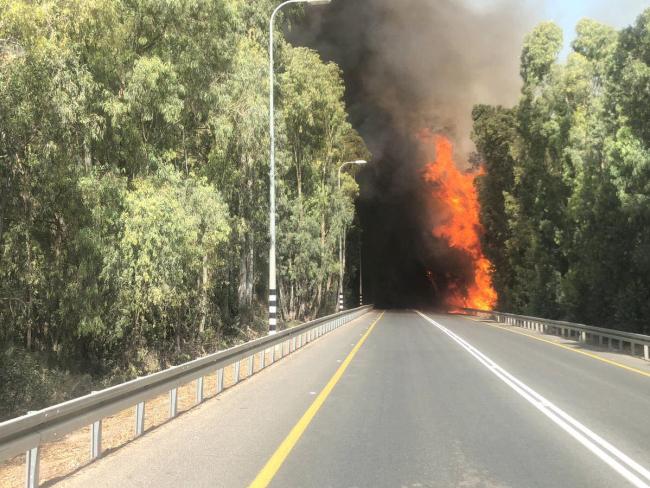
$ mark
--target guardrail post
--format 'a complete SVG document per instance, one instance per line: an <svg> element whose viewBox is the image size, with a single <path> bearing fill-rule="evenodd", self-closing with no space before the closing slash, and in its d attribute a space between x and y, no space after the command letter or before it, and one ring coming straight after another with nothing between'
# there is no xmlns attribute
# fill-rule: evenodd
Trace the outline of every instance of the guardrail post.
<svg viewBox="0 0 650 488"><path fill-rule="evenodd" d="M234 384L236 384L239 382L240 376L240 368L241 360L239 360L234 363Z"/></svg>
<svg viewBox="0 0 650 488"><path fill-rule="evenodd" d="M142 435L144 431L145 409L145 402L140 402L136 404L135 411L135 437Z"/></svg>
<svg viewBox="0 0 650 488"><path fill-rule="evenodd" d="M644 359L648 361L650 361L650 346L646 344L646 345L643 346L644 350Z"/></svg>
<svg viewBox="0 0 650 488"><path fill-rule="evenodd" d="M309 342L367 312L364 306L362 311L352 311L323 318L304 324L273 339L256 339L249 344L235 347L231 350L221 351L192 363L190 367L176 369L172 367L140 383L144 378L102 391L100 395L91 394L86 397L71 401L69 407L62 410L56 405L39 412L31 412L23 418L18 418L17 428L8 436L7 432L0 433L3 455L12 456L25 453L25 484L28 488L38 486L39 478L40 446L31 447L35 441L33 421L38 420L29 416L37 414L39 425L37 432L41 429L46 432L54 431L62 436L82 425L88 425L89 419L90 441L89 452L91 460L102 456L103 419L114 413L115 409L134 408L134 439L145 434L146 402L151 400L153 396L168 392L169 400L169 418L178 416L178 399L180 386L196 380L196 396L197 404L205 400L205 370L211 371L207 376L209 382L213 371L216 372L217 394L224 390L224 365L234 364L236 382L240 381L242 360L248 359L249 376L255 372L255 354L259 351L261 368L266 361L265 353L270 349L274 361L278 345L282 348L280 353L284 355L286 343L287 354L295 351ZM3 443L10 438L8 447Z"/></svg>
<svg viewBox="0 0 650 488"><path fill-rule="evenodd" d="M178 388L174 388L169 391L169 418L172 418L176 417L178 412L177 408L178 402L177 403L178 393Z"/></svg>
<svg viewBox="0 0 650 488"><path fill-rule="evenodd" d="M587 333L585 331L581 331L580 334L580 342L586 343L587 341Z"/></svg>
<svg viewBox="0 0 650 488"><path fill-rule="evenodd" d="M223 368L221 368L217 370L216 379L216 394L218 394L223 391L224 383L224 372Z"/></svg>
<svg viewBox="0 0 650 488"><path fill-rule="evenodd" d="M26 482L25 484L26 488L38 488L39 482L39 473L40 451L39 447L37 446L26 451Z"/></svg>
<svg viewBox="0 0 650 488"><path fill-rule="evenodd" d="M90 449L90 459L92 460L96 459L100 457L102 448L101 449L102 425L102 419L96 421L91 424L90 429L91 436Z"/></svg>
<svg viewBox="0 0 650 488"><path fill-rule="evenodd" d="M265 365L266 349L264 349L259 353L260 355L260 360L259 358L260 366L260 370L264 369Z"/></svg>
<svg viewBox="0 0 650 488"><path fill-rule="evenodd" d="M198 404L202 403L204 396L204 379L202 375L201 377L197 378L196 381L196 404Z"/></svg>

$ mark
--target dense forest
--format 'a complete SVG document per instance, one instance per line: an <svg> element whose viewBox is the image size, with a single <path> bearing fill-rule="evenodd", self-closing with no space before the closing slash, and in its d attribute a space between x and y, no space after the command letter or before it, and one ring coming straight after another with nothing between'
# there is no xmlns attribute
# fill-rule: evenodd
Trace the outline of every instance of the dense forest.
<svg viewBox="0 0 650 488"><path fill-rule="evenodd" d="M474 108L474 140L487 172L478 181L484 231L483 248L494 267L493 278L501 310L568 320L650 334L650 8L630 27L618 31L592 20L581 20L566 63L557 61L563 46L562 30L551 22L539 24L525 39L521 59L522 94L516 107L509 108L481 105Z"/></svg>
<svg viewBox="0 0 650 488"><path fill-rule="evenodd" d="M268 287L268 21L275 3L268 0L0 0L0 385L0 418L180 362L265 330ZM337 168L341 161L368 157L366 146L348 122L340 71L335 64L323 62L313 50L290 46L281 35L301 9L288 7L276 20L276 86L279 295L283 322L300 321L334 311L338 284L338 238L353 223L356 182L345 173L341 192L337 184Z"/></svg>

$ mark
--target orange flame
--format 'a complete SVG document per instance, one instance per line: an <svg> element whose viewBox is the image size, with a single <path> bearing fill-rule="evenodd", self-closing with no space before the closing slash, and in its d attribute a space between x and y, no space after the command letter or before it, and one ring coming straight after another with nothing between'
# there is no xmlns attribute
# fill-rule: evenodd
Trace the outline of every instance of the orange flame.
<svg viewBox="0 0 650 488"><path fill-rule="evenodd" d="M497 294L492 285L491 274L491 263L483 254L480 243L480 234L482 230L479 218L479 206L476 189L474 183L475 178L483 173L483 168L470 172L462 172L454 165L451 142L444 136L424 131L420 135L420 139L427 144L434 144L436 152L436 161L427 163L423 174L424 180L432 185L432 195L442 204L444 221L441 225L435 227L432 232L434 236L447 240L450 246L463 251L471 257L474 271L473 281L463 291L453 286L448 290L447 303L450 307L463 308L492 309L497 302Z"/></svg>

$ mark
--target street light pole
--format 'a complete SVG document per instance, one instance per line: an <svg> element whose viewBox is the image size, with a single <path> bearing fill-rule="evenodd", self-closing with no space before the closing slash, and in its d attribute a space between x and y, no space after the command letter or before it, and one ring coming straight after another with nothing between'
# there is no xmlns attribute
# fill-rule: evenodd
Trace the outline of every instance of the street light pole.
<svg viewBox="0 0 650 488"><path fill-rule="evenodd" d="M330 3L332 0L287 0L276 7L272 13L269 24L269 121L270 143L270 168L269 172L270 182L270 200L269 231L270 239L269 262L269 335L277 333L277 314L276 265L276 224L275 183L275 138L274 115L274 60L273 56L274 34L274 20L277 13L281 8L289 4L298 3L307 3L313 5L322 5Z"/></svg>
<svg viewBox="0 0 650 488"><path fill-rule="evenodd" d="M359 258L359 306L363 306L363 283L362 278L363 280L362 273L362 235L360 232Z"/></svg>
<svg viewBox="0 0 650 488"><path fill-rule="evenodd" d="M339 287L338 306L338 310L341 311L344 309L343 291L344 265L344 259L343 238L344 232L341 232L341 235L339 237L339 258L340 276ZM338 188L340 193L341 185L341 171L344 166L356 164L357 165L362 165L368 162L364 160L356 160L343 163L339 166L338 171Z"/></svg>

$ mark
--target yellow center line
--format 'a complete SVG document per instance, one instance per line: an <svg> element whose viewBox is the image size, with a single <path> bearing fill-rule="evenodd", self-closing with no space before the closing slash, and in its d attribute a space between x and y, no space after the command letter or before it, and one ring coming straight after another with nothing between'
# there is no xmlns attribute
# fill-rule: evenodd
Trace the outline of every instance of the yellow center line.
<svg viewBox="0 0 650 488"><path fill-rule="evenodd" d="M595 354L580 350L574 348L557 342L539 337L520 331L493 324L487 324L489 326L509 332L525 336L538 341L550 344L575 353L580 354L617 367L633 372L637 373L643 376L650 377L650 372L644 371L600 356ZM475 322L486 323L480 320L471 319Z"/></svg>
<svg viewBox="0 0 650 488"><path fill-rule="evenodd" d="M250 485L249 488L264 488L270 483L280 468L331 392L342 376L356 354L381 318L384 314L383 310L354 347L323 389L316 398L277 449Z"/></svg>

